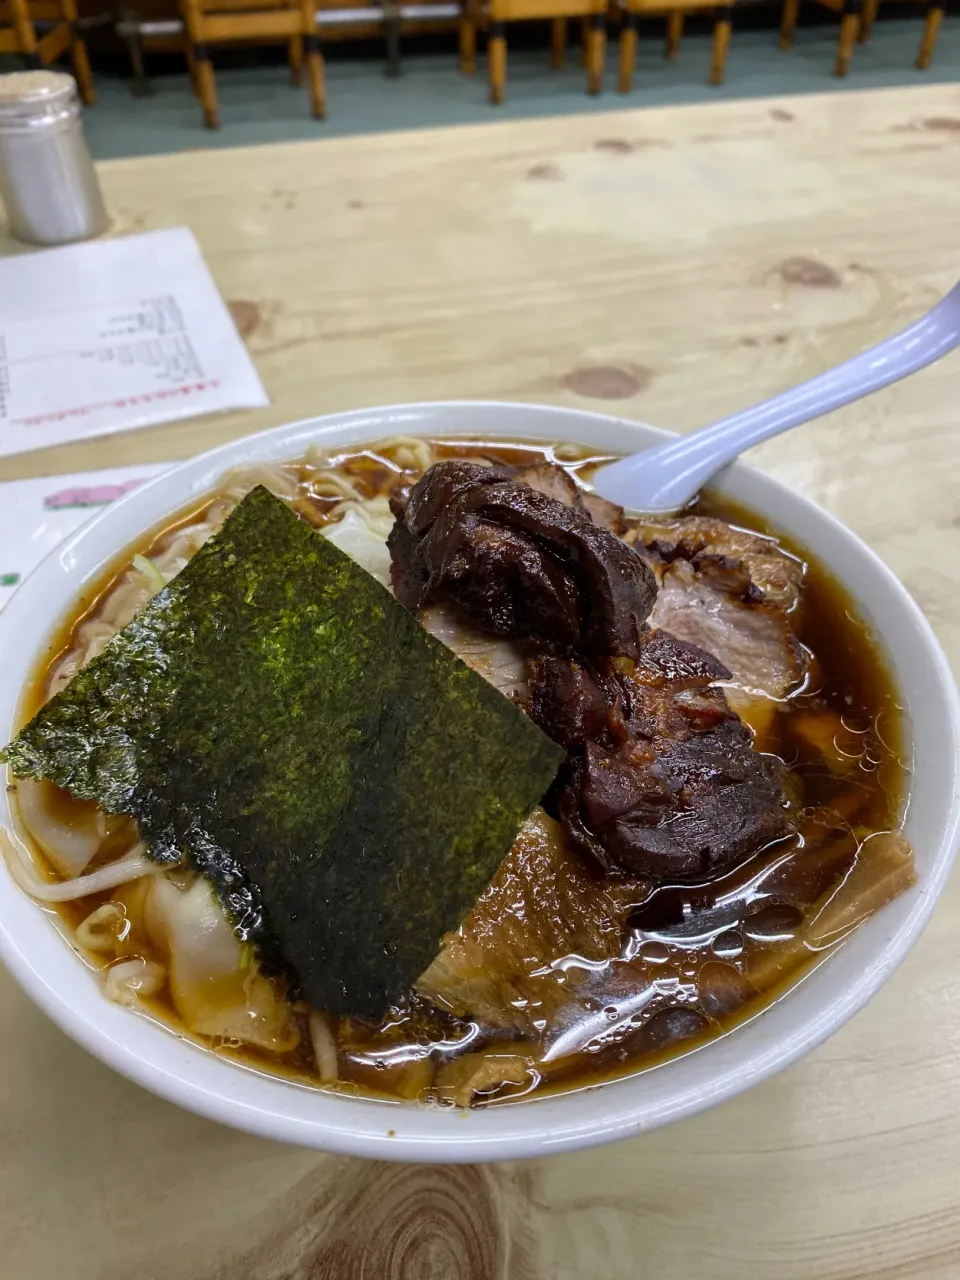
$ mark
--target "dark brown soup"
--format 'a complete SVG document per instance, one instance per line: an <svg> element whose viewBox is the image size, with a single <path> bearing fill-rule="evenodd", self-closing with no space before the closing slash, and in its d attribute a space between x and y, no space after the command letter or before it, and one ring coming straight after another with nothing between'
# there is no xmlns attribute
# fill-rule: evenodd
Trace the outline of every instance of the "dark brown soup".
<svg viewBox="0 0 960 1280"><path fill-rule="evenodd" d="M426 978L377 1025L285 1003L282 987L257 973L250 956L238 954L236 974L221 973L225 1002L249 1001L245 1015L260 1028L251 1046L236 1019L197 1003L172 925L155 899L158 877L139 880L56 907L66 927L105 976L126 964L120 997L250 1067L345 1091L446 1105L507 1100L551 1089L580 1088L696 1047L755 1014L839 945L859 922L913 882L912 857L897 830L907 782L897 697L877 646L829 570L751 515L706 496L677 523L628 521L617 531L656 567L663 600L687 590L665 628L713 653L704 639L714 636L733 678L720 682L753 736L754 750L777 757L784 764L791 831L712 880L657 884L604 870L568 840L553 816L535 815L515 846L516 862L479 904ZM24 703L25 720L76 672L191 555L245 490L262 481L318 528L353 514L376 545L391 523L384 499L440 459L465 458L521 469L546 462L561 465L585 487L601 457L580 446L397 439L332 457L321 455L225 478L222 490L127 551L64 623ZM48 786L39 799L55 829L91 823L89 808ZM104 866L136 837L113 821L87 869ZM20 804L27 836L38 836L33 793L29 815ZM55 874L36 843L30 853L49 879ZM176 872L178 894L192 889L192 872ZM772 564L765 593L755 585Z"/></svg>

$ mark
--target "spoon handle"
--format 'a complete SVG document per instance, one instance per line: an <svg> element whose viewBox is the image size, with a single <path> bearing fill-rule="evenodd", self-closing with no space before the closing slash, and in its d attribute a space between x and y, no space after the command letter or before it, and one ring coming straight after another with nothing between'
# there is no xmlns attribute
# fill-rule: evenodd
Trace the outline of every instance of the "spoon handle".
<svg viewBox="0 0 960 1280"><path fill-rule="evenodd" d="M690 501L713 474L745 450L781 432L832 411L919 370L960 345L960 287L959 283L928 313L901 332L829 370L770 399L692 433L603 468L596 476L596 488L605 496L636 510L676 509Z"/></svg>

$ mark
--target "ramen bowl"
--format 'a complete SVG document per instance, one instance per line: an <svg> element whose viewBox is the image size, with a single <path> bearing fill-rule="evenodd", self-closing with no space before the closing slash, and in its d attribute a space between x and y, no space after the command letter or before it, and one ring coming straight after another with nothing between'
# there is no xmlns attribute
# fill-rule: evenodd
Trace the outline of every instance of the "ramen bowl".
<svg viewBox="0 0 960 1280"><path fill-rule="evenodd" d="M960 822L959 699L947 662L927 622L897 579L859 539L815 505L753 469L738 464L723 474L719 496L756 513L833 571L882 647L904 710L904 742L912 771L903 829L916 855L917 883L857 930L833 955L755 1017L717 1039L651 1070L562 1093L465 1111L399 1104L312 1088L249 1070L109 1001L53 920L19 889L4 866L0 871L0 956L27 993L67 1034L111 1067L168 1100L228 1125L279 1140L357 1156L429 1162L498 1160L540 1156L639 1135L728 1099L796 1061L844 1024L877 992L916 941L936 903L953 861ZM213 488L229 467L301 457L312 444L336 450L395 434L583 443L606 453L631 453L664 438L655 428L571 409L509 404L441 403L390 407L308 420L239 440L169 470L102 511L38 566L0 614L0 648L6 664L0 698L0 741L13 737L22 691L71 603L138 537ZM0 824L14 825L7 793L0 803Z"/></svg>

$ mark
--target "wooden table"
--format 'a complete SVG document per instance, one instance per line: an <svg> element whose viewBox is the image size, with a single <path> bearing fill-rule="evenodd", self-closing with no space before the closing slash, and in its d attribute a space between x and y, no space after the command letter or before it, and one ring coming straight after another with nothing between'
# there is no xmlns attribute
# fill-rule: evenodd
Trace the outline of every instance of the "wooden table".
<svg viewBox="0 0 960 1280"><path fill-rule="evenodd" d="M234 311L274 402L268 410L173 426L2 461L0 479L146 460L174 459L259 427L350 406L417 398L480 397L561 402L688 429L771 392L871 343L924 309L958 276L960 88L943 87L734 103L105 163L100 172L119 232L188 223ZM802 1064L718 1110L628 1144L526 1164L446 1169L375 1165L270 1144L195 1118L125 1082L73 1045L7 979L0 979L0 1274L21 1280L401 1280L957 1280L960 1264L960 892L954 880L919 947L871 1007ZM760 450L756 461L835 511L888 561L923 605L955 663L960 661L959 359L955 359Z"/></svg>

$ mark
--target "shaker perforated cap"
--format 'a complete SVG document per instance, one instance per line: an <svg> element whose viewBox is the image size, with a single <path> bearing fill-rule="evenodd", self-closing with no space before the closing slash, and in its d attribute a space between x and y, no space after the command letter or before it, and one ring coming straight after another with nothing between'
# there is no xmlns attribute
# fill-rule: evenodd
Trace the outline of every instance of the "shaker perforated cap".
<svg viewBox="0 0 960 1280"><path fill-rule="evenodd" d="M76 82L72 76L63 72L44 69L0 73L0 121L56 116L78 103L79 97Z"/></svg>

